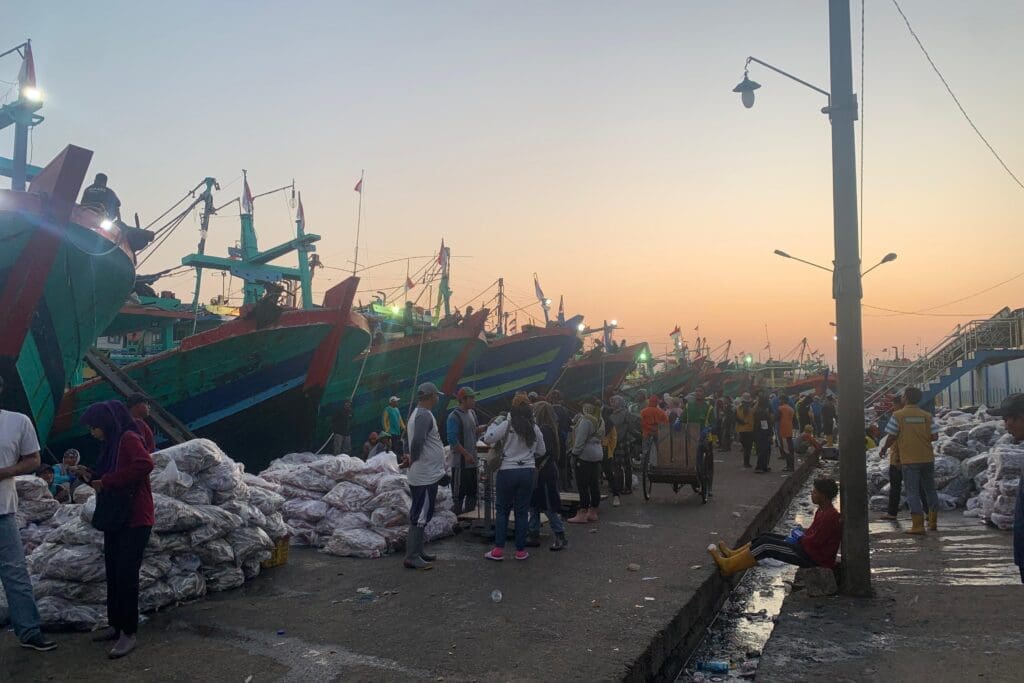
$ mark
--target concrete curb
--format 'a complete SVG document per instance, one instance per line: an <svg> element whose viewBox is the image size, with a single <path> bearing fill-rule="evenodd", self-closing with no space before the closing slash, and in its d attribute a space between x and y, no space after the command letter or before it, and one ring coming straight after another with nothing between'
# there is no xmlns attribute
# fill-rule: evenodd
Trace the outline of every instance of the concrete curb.
<svg viewBox="0 0 1024 683"><path fill-rule="evenodd" d="M627 682L654 681L673 681L681 670L691 652L700 644L707 626L718 612L727 597L733 581L722 577L714 570L677 613L671 621L652 641L641 656L632 664L622 680ZM741 545L772 529L818 465L818 458L813 456L806 459L784 482L754 518L736 542Z"/></svg>

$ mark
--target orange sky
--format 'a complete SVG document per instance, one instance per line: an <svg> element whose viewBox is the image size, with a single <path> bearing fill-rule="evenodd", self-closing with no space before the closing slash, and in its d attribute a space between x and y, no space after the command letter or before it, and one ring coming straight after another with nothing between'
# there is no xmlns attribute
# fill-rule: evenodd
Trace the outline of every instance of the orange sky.
<svg viewBox="0 0 1024 683"><path fill-rule="evenodd" d="M750 53L827 88L826 4L704 3L652 2L639 9L597 2L499 7L456 2L436 7L400 2L378 5L299 3L286 27L276 5L194 5L208 17L197 23L188 8L117 4L60 8L20 4L0 29L2 46L33 37L47 120L34 134L33 161L42 163L70 141L97 150L93 170L107 171L128 212L139 211L145 224L208 174L222 181L221 203L240 193L240 168L247 168L255 192L298 180L310 230L325 236L318 253L327 265L344 268L353 255L358 171L367 169L361 264L435 252L443 236L456 258L453 285L458 305L503 275L516 304L529 304L536 271L547 295L593 322L617 317L629 342L646 339L660 352L678 323L692 342L696 324L713 346L732 338L734 351L765 355L765 324L776 358L806 337L831 359L834 311L828 274L772 255L775 247L826 265L832 258L830 135L820 96L755 65L750 76L762 84L755 107L746 111L731 92ZM864 253L869 266L890 250L900 255L865 281L865 303L912 312L959 298L1020 273L1019 238L1024 195L972 133L889 5L867 6L864 102ZM1024 61L1017 44L1024 8L1018 4L904 1L904 8L962 102L1012 169L1024 174L1019 118L1024 96L1016 86ZM894 316L864 309L865 351L872 357L897 344L913 356L962 321L1023 303L1024 278L925 316ZM258 201L255 221L264 247L290 237L291 210L280 196ZM197 242L197 224L191 218L142 271L170 267ZM237 237L237 219L227 211L213 223L208 251L222 254ZM367 272L363 289L398 285L406 269L400 264ZM191 275L160 283L187 298ZM99 29L117 29L118 40L96 45ZM0 77L12 81L19 64L2 60ZM318 276L317 291L343 273L327 270ZM220 278L210 276L204 298L220 292ZM858 5L855 1L854 44L859 45Z"/></svg>

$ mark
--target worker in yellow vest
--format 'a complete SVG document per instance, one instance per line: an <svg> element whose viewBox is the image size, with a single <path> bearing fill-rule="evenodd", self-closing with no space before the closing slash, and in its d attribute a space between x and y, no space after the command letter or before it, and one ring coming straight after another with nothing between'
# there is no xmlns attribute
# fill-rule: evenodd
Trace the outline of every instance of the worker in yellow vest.
<svg viewBox="0 0 1024 683"><path fill-rule="evenodd" d="M886 433L895 439L898 448L906 495L911 512L912 526L906 533L916 535L925 535L923 504L921 493L922 485L928 502L928 528L933 531L937 530L937 520L938 500L934 476L934 452L932 444L938 437L938 428L931 414L918 406L922 398L922 391L915 387L908 387L904 393L904 407L894 412L886 428Z"/></svg>

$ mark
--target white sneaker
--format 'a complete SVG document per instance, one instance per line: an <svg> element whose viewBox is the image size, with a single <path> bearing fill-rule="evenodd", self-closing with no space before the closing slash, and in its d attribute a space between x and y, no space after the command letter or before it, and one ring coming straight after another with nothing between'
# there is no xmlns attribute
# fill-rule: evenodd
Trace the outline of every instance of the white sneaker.
<svg viewBox="0 0 1024 683"><path fill-rule="evenodd" d="M619 507L621 503L620 504L620 500L619 496L613 496L612 506L615 507Z"/></svg>

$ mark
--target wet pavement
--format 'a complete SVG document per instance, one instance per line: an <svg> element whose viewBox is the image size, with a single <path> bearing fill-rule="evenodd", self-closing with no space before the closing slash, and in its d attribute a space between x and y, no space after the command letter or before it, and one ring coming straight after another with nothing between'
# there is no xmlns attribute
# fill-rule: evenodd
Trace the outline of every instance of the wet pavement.
<svg viewBox="0 0 1024 683"><path fill-rule="evenodd" d="M675 648L693 627L699 637L705 615L712 613L722 585L705 546L720 539L734 544L755 527L763 531L771 523L764 510L784 511L789 501L783 494L797 483L778 471L759 476L739 466L739 451L716 454L715 495L707 506L688 487L674 494L670 485L655 484L653 500L645 503L639 492L623 499L622 508L601 507L599 524L569 528L570 549L559 554L536 548L528 561L487 562L482 557L487 547L468 533L430 546L439 559L433 572L403 570L400 557L366 560L332 557L306 549L293 549L288 566L269 571L239 589L215 595L153 615L140 631L140 648L128 659L111 662L87 634L56 634L61 650L51 654L29 653L16 647L9 633L0 638L0 671L11 680L146 681L245 681L513 680L611 681L671 671ZM491 600L495 589L502 592L501 602Z"/></svg>

